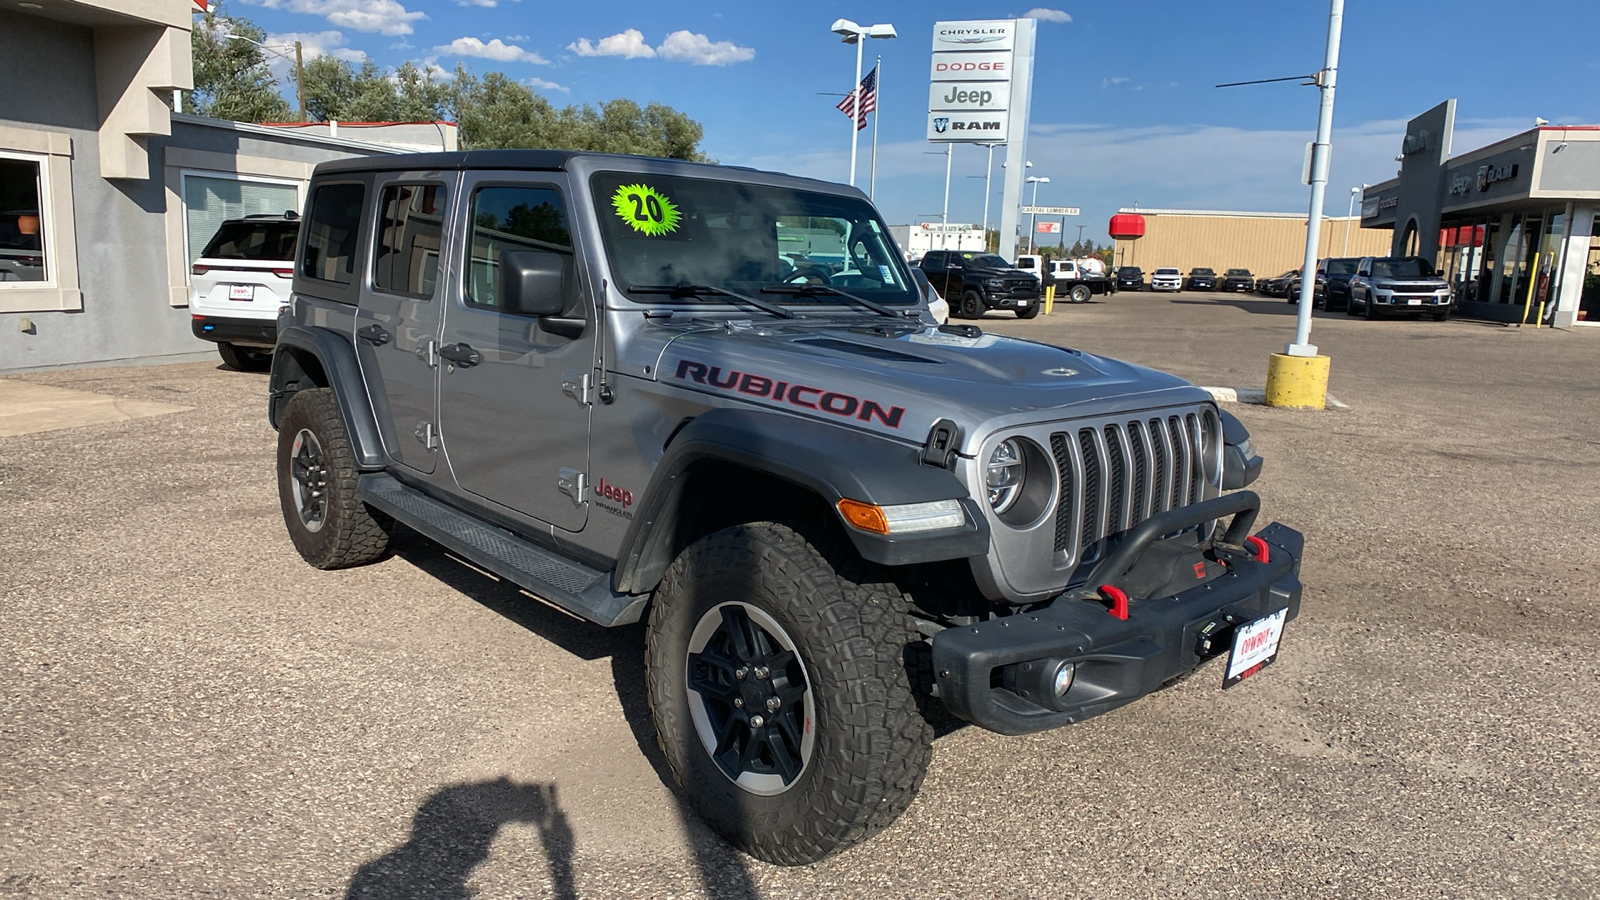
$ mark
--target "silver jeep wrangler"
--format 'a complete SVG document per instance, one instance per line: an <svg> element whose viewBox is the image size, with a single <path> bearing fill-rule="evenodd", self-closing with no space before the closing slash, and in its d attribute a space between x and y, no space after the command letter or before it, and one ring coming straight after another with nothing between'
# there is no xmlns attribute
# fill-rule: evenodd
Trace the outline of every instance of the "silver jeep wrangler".
<svg viewBox="0 0 1600 900"><path fill-rule="evenodd" d="M948 714L997 732L1019 734L1066 725L1131 702L1223 655L1227 686L1273 660L1284 623L1299 611L1302 535L1277 523L1251 534L1260 501L1245 490L1262 465L1239 422L1182 379L1079 351L985 333L971 324L939 326L874 206L856 189L749 169L554 151L473 151L322 163L310 185L292 287L273 355L269 418L278 431L277 477L288 535L308 563L328 570L382 559L396 521L558 607L606 627L646 622L645 674L657 737L679 787L709 824L748 853L777 864L807 864L874 835L907 808L925 777L936 718Z"/></svg>

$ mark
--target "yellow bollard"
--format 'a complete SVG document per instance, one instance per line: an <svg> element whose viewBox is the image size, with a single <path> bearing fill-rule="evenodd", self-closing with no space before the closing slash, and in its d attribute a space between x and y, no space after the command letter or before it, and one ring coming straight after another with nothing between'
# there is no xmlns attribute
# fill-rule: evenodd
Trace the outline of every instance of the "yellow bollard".
<svg viewBox="0 0 1600 900"><path fill-rule="evenodd" d="M1044 298L1044 312L1047 316L1052 312L1055 293L1055 285L1052 284L1046 287Z"/></svg>
<svg viewBox="0 0 1600 900"><path fill-rule="evenodd" d="M1329 357L1322 355L1307 357L1275 353L1270 355L1265 394L1265 405L1276 407L1312 409L1325 409L1330 365Z"/></svg>

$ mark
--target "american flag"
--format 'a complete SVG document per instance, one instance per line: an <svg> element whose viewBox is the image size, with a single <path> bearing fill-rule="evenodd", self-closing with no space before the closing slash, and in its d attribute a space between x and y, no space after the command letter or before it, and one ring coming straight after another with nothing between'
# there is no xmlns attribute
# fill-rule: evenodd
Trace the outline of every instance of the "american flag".
<svg viewBox="0 0 1600 900"><path fill-rule="evenodd" d="M857 90L850 93L837 107L848 116L853 116L857 123L857 130L865 128L868 114L875 111L877 98L877 67L875 66L862 80ZM861 99L858 110L857 101L858 94Z"/></svg>

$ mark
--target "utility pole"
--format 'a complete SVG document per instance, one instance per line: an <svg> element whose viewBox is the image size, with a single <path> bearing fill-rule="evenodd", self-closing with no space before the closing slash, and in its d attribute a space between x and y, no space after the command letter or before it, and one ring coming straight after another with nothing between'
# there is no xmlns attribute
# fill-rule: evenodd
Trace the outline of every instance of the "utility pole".
<svg viewBox="0 0 1600 900"><path fill-rule="evenodd" d="M943 210L941 218L941 249L948 249L948 214L952 161L952 144L946 142L945 146L946 164L946 172Z"/></svg>
<svg viewBox="0 0 1600 900"><path fill-rule="evenodd" d="M298 112L298 120L302 123L307 122L304 82L303 48L301 41L297 40L294 42L296 75L296 85Z"/></svg>

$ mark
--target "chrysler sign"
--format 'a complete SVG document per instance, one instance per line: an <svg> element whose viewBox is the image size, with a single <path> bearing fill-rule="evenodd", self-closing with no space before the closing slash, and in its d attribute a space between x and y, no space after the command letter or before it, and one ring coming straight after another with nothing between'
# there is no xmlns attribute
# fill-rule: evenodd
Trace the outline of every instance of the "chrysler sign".
<svg viewBox="0 0 1600 900"><path fill-rule="evenodd" d="M935 52L968 50L1009 51L1013 50L1015 21L1008 19L994 20L940 22L935 23L932 48Z"/></svg>

